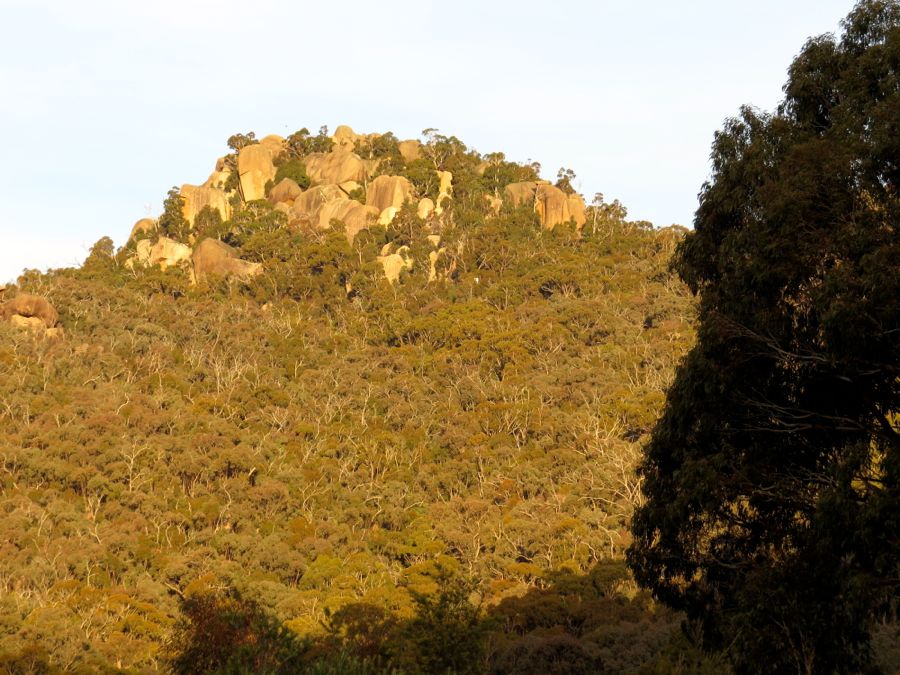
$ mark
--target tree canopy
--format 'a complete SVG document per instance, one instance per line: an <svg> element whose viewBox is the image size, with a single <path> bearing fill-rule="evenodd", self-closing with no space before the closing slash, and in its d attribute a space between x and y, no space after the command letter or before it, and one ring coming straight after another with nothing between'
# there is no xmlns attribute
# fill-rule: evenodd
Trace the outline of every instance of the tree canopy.
<svg viewBox="0 0 900 675"><path fill-rule="evenodd" d="M679 370L641 468L647 501L635 514L629 560L638 580L672 606L686 610L708 646L727 649L737 672L755 672L763 658L772 672L856 672L869 662L869 628L897 602L900 534L900 438L899 434L900 250L897 227L900 210L900 3L880 0L859 3L844 21L841 38L828 35L809 40L791 66L782 104L770 115L746 107L716 135L712 151L713 175L701 192L694 230L677 249L673 266L700 300L698 342Z"/></svg>
<svg viewBox="0 0 900 675"><path fill-rule="evenodd" d="M471 673L624 672L698 658L678 633L679 616L636 589L623 567L630 515L640 496L633 469L678 361L693 342L694 299L666 270L681 231L628 222L623 209L599 202L587 210L584 229L567 222L546 230L531 205L492 207L486 196L503 195L508 183L536 178L535 167L483 156L457 139L434 132L408 165L392 136L367 137L362 153L413 184L415 197L440 195L436 165L453 174L452 197L444 200L443 213L422 219L412 201L386 226L373 223L350 239L339 220L324 228L293 224L267 200L247 201L235 193L229 215L205 206L188 227L177 189L168 196L159 231L188 245L216 237L262 268L253 278L203 276L192 285L188 264L137 265L135 243L118 251L101 239L81 268L28 273L6 292L42 295L57 308L66 337L47 340L0 321L0 503L4 536L0 542L0 672L209 672ZM411 266L392 284L378 260L385 250L408 247ZM285 155L302 162L331 140L299 131ZM235 153L222 162L234 169Z"/></svg>

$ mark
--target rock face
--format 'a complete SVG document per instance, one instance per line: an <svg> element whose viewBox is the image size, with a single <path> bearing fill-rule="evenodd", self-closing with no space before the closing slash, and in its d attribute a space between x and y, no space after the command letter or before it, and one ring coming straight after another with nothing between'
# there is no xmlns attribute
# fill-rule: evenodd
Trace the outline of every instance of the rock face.
<svg viewBox="0 0 900 675"><path fill-rule="evenodd" d="M293 204L296 199L301 195L303 191L295 181L289 178L284 178L272 188L267 198L269 202L273 205L280 203L284 203Z"/></svg>
<svg viewBox="0 0 900 675"><path fill-rule="evenodd" d="M331 224L332 219L344 222L347 239L351 242L360 231L367 229L380 215L377 209L368 205L364 205L357 201L345 197L330 201L321 208L318 215L318 229L327 229Z"/></svg>
<svg viewBox="0 0 900 675"><path fill-rule="evenodd" d="M265 186L268 181L274 179L276 172L272 159L272 149L260 143L246 146L239 151L238 158L238 170L243 197L246 202L265 198Z"/></svg>
<svg viewBox="0 0 900 675"><path fill-rule="evenodd" d="M271 134L261 139L259 145L266 149L269 153L270 157L273 161L284 151L286 143L285 139L279 135Z"/></svg>
<svg viewBox="0 0 900 675"><path fill-rule="evenodd" d="M262 266L258 263L251 262L240 259L235 249L216 239L208 238L200 242L192 256L194 279L199 281L212 275L225 277L230 276L249 278L260 273Z"/></svg>
<svg viewBox="0 0 900 675"><path fill-rule="evenodd" d="M362 134L358 134L350 127L346 125L340 125L335 130L331 138L335 150L351 151L363 144L371 143L381 137L380 133Z"/></svg>
<svg viewBox="0 0 900 675"><path fill-rule="evenodd" d="M533 182L519 182L507 185L504 190L505 200L515 207L534 202L537 183Z"/></svg>
<svg viewBox="0 0 900 675"><path fill-rule="evenodd" d="M152 266L158 264L163 271L170 267L175 266L181 263L190 261L192 252L190 247L186 245L165 237L161 237L150 249L146 263Z"/></svg>
<svg viewBox="0 0 900 675"><path fill-rule="evenodd" d="M542 184L537 186L536 191L535 211L538 213L542 226L548 229L553 229L556 225L574 220L579 231L585 222L583 202L575 195L569 195L555 186Z"/></svg>
<svg viewBox="0 0 900 675"><path fill-rule="evenodd" d="M379 158L375 158L373 159L366 159L362 160L364 166L366 171L366 176L373 176L377 173L380 166L383 160Z"/></svg>
<svg viewBox="0 0 900 675"><path fill-rule="evenodd" d="M445 252L445 248L429 252L429 271L428 282L434 282L437 278L437 263L441 256Z"/></svg>
<svg viewBox="0 0 900 675"><path fill-rule="evenodd" d="M391 207L398 209L412 196L412 186L407 178L399 176L391 176L381 175L370 182L366 191L366 204L377 208L380 212Z"/></svg>
<svg viewBox="0 0 900 675"><path fill-rule="evenodd" d="M351 181L364 184L368 174L363 160L357 155L346 150L336 150L329 153L314 153L305 158L306 171L313 185L336 185Z"/></svg>
<svg viewBox="0 0 900 675"><path fill-rule="evenodd" d="M398 145L399 151L406 164L413 162L421 157L421 143L417 140L403 140Z"/></svg>
<svg viewBox="0 0 900 675"><path fill-rule="evenodd" d="M584 200L580 195L574 194L568 197L570 217L575 221L577 231L580 233L586 223L586 208Z"/></svg>
<svg viewBox="0 0 900 675"><path fill-rule="evenodd" d="M417 216L423 220L428 220L434 212L435 208L433 200L427 197L420 200L417 207Z"/></svg>
<svg viewBox="0 0 900 675"><path fill-rule="evenodd" d="M514 206L519 206L525 204L533 204L543 227L551 229L557 225L574 220L579 232L585 223L585 206L582 198L578 195L569 195L560 189L546 183L528 182L520 182L507 185L504 191L505 199ZM499 212L499 205L495 208L493 200L490 205Z"/></svg>
<svg viewBox="0 0 900 675"><path fill-rule="evenodd" d="M197 215L203 208L208 206L218 211L223 221L230 219L232 214L232 209L226 193L222 190L214 187L202 186L195 186L186 184L181 187L180 193L184 201L183 214L188 223L193 226Z"/></svg>
<svg viewBox="0 0 900 675"><path fill-rule="evenodd" d="M386 227L392 223L394 218L400 209L392 206L384 209L381 212L378 219L378 224Z"/></svg>
<svg viewBox="0 0 900 675"><path fill-rule="evenodd" d="M318 228L318 216L321 209L327 202L337 199L347 199L346 195L339 187L332 185L325 185L311 188L300 194L295 200L289 215L289 224L309 227Z"/></svg>
<svg viewBox="0 0 900 675"><path fill-rule="evenodd" d="M127 267L132 268L135 261L145 265L149 265L150 253L152 244L150 239L143 239L137 242L135 255L126 262Z"/></svg>
<svg viewBox="0 0 900 675"><path fill-rule="evenodd" d="M204 182L203 187L212 187L220 189L224 189L226 183L232 172L227 168L224 156L217 160L215 169L210 175L206 182Z"/></svg>
<svg viewBox="0 0 900 675"><path fill-rule="evenodd" d="M53 306L43 297L31 294L23 293L0 305L0 319L9 321L21 327L37 327L49 329L55 327L59 320L59 315Z"/></svg>
<svg viewBox="0 0 900 675"><path fill-rule="evenodd" d="M338 187L349 196L355 191L363 188L363 186L358 183L354 181L346 181L348 182L341 183Z"/></svg>
<svg viewBox="0 0 900 675"><path fill-rule="evenodd" d="M359 136L354 132L352 128L346 125L339 125L335 130L332 136L332 140L336 148L352 151L355 147Z"/></svg>
<svg viewBox="0 0 900 675"><path fill-rule="evenodd" d="M298 196L289 212L289 226L323 230L329 228L333 219L344 223L348 238L352 241L358 232L367 228L378 219L381 213L376 207L365 205L348 197L344 190L335 185L324 185L311 188Z"/></svg>
<svg viewBox="0 0 900 675"><path fill-rule="evenodd" d="M376 258L381 265L384 271L386 279L392 284L399 281L401 272L405 269L411 269L415 261L408 256L410 249L406 246L401 246L396 253L381 255Z"/></svg>
<svg viewBox="0 0 900 675"><path fill-rule="evenodd" d="M439 194L435 208L435 212L438 216L443 212L443 207L446 201L450 199L452 195L452 173L448 171L437 171L437 175L439 180Z"/></svg>
<svg viewBox="0 0 900 675"><path fill-rule="evenodd" d="M155 219L148 218L144 218L137 221L134 225L129 236L129 240L133 239L138 236L146 234L150 234L156 230L157 222Z"/></svg>

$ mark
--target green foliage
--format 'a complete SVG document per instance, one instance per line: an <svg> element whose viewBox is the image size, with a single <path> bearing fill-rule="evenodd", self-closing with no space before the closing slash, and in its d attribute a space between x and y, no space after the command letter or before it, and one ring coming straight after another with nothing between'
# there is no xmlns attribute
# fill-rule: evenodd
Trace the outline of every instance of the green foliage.
<svg viewBox="0 0 900 675"><path fill-rule="evenodd" d="M254 132L251 131L246 134L237 133L229 137L227 141L228 147L236 153L246 146L258 143Z"/></svg>
<svg viewBox="0 0 900 675"><path fill-rule="evenodd" d="M184 200L181 196L179 188L173 186L168 192L166 198L163 203L163 211L158 220L158 230L161 235L178 240L184 240L187 236L189 229L189 224L183 214Z"/></svg>
<svg viewBox="0 0 900 675"><path fill-rule="evenodd" d="M115 283L115 273L118 263L115 253L115 248L114 243L110 237L103 237L91 247L88 257L85 260L82 266L83 272L97 278L105 279L111 283Z"/></svg>
<svg viewBox="0 0 900 675"><path fill-rule="evenodd" d="M274 235L285 229L286 217L284 213L276 210L265 200L256 200L245 204L235 212L230 220L220 224L217 228L208 230L206 234L220 239L229 245L240 248L253 239L257 242L255 250L259 249L260 238L264 239Z"/></svg>
<svg viewBox="0 0 900 675"><path fill-rule="evenodd" d="M895 128L900 82L895 65L900 59L900 6L896 2L861 1L847 17L840 41L829 35L810 40L791 66L783 103L769 116L747 108L715 136L712 181L703 188L693 231L679 247L674 268L700 298L699 341L678 373L642 464L647 502L635 516L630 562L639 581L696 622L707 646L726 648L736 672L756 672L763 661L770 673L862 672L870 666L870 631L897 600L900 563L900 440L898 433L900 346L900 254L895 225L900 215L895 193L900 155Z"/></svg>
<svg viewBox="0 0 900 675"><path fill-rule="evenodd" d="M387 175L399 175L403 173L405 167L405 163L399 149L399 141L393 133L389 132L371 138L359 140L355 152L365 159L378 160L377 173Z"/></svg>
<svg viewBox="0 0 900 675"><path fill-rule="evenodd" d="M423 155L431 162L434 169L453 171L459 159L466 156L468 150L464 143L456 137L440 134L438 130L431 128L422 131L426 141L422 148Z"/></svg>
<svg viewBox="0 0 900 675"><path fill-rule="evenodd" d="M318 153L329 152L332 148L333 143L328 135L328 130L327 126L321 126L316 136L311 136L307 128L303 128L287 137L286 142L288 159L298 159L313 153Z"/></svg>
<svg viewBox="0 0 900 675"><path fill-rule="evenodd" d="M512 183L538 180L539 176L532 166L506 161L504 153L492 153L484 157L488 164L484 171L483 180L486 189L490 192L499 195L505 186Z"/></svg>
<svg viewBox="0 0 900 675"><path fill-rule="evenodd" d="M576 179L576 175L572 169L564 168L560 168L557 175L557 181L555 186L568 194L575 194L575 190L571 182Z"/></svg>
<svg viewBox="0 0 900 675"><path fill-rule="evenodd" d="M239 194L240 188L240 178L236 168L236 157L232 155L227 158L226 164L228 164L231 170L226 179L223 189L227 192L235 192L234 197L232 200L232 205L235 205L235 199L238 206L240 203L240 198Z"/></svg>
<svg viewBox="0 0 900 675"><path fill-rule="evenodd" d="M299 187L305 190L310 186L311 180L307 174L305 165L298 157L287 161L278 166L273 183L277 185L283 178L289 178L297 183Z"/></svg>
<svg viewBox="0 0 900 675"><path fill-rule="evenodd" d="M217 237L222 230L223 221L219 210L207 205L202 208L197 214L194 221L193 231L194 235L198 241L210 236Z"/></svg>
<svg viewBox="0 0 900 675"><path fill-rule="evenodd" d="M433 199L437 199L439 186L439 180L434 167L433 163L426 158L420 158L410 163L406 169L405 176L409 179L415 190L417 195L421 197L428 197Z"/></svg>

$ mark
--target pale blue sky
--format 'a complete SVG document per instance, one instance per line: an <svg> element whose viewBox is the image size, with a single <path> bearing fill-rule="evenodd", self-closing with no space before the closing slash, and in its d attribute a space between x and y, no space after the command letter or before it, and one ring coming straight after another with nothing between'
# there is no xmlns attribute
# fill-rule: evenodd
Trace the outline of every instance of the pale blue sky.
<svg viewBox="0 0 900 675"><path fill-rule="evenodd" d="M849 0L812 0L591 2L347 0L339 3L266 0L155 0L0 0L0 126L4 131L0 187L0 281L13 279L22 269L78 264L94 241L107 234L121 246L135 220L158 213L169 186L204 182L232 132L288 134L302 127L348 124L359 132L392 131L400 138L416 137L427 126L455 135L481 152L502 151L513 160L539 160L549 178L563 165L576 170L578 188L589 199L598 191L627 205L630 216L663 225L691 223L699 187L707 176L712 133L745 102L770 110L779 100L787 66L809 36L834 31L853 5Z"/></svg>

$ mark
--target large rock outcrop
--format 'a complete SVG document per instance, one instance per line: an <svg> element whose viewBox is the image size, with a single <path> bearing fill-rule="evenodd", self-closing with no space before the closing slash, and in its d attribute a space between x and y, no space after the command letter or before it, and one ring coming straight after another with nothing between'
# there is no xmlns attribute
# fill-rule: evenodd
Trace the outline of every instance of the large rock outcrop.
<svg viewBox="0 0 900 675"><path fill-rule="evenodd" d="M145 266L149 265L150 253L153 245L151 239L145 238L138 241L135 247L135 254L126 260L125 267L129 269L134 269L135 262Z"/></svg>
<svg viewBox="0 0 900 675"><path fill-rule="evenodd" d="M240 259L236 249L216 239L206 238L199 243L192 255L194 278L198 282L210 276L250 278L260 273L262 268L260 264Z"/></svg>
<svg viewBox="0 0 900 675"><path fill-rule="evenodd" d="M421 157L421 143L417 140L405 140L398 143L399 151L405 163L409 164Z"/></svg>
<svg viewBox="0 0 900 675"><path fill-rule="evenodd" d="M143 218L136 222L132 228L129 238L129 240L146 235L149 236L153 234L157 227L157 219Z"/></svg>
<svg viewBox="0 0 900 675"><path fill-rule="evenodd" d="M574 220L579 232L585 222L585 206L582 198L577 194L570 195L550 184L541 182L520 182L507 185L504 190L504 200L514 206L532 204L544 228L551 229L557 225ZM492 208L500 209L492 203Z"/></svg>
<svg viewBox="0 0 900 675"><path fill-rule="evenodd" d="M391 176L383 175L377 177L369 183L366 192L366 204L375 207L381 212L391 207L397 209L401 208L406 201L412 197L412 186L407 178L400 176Z"/></svg>
<svg viewBox="0 0 900 675"><path fill-rule="evenodd" d="M207 180L203 183L203 187L212 187L220 189L224 189L231 174L231 170L227 166L225 157L221 157L217 160L215 169L210 175Z"/></svg>
<svg viewBox="0 0 900 675"><path fill-rule="evenodd" d="M534 204L536 190L538 183L527 181L508 184L504 189L504 201L510 203L514 208L525 204Z"/></svg>
<svg viewBox="0 0 900 675"><path fill-rule="evenodd" d="M335 130L331 138L335 148L351 151L355 148L360 137L354 132L352 128L346 125L339 125Z"/></svg>
<svg viewBox="0 0 900 675"><path fill-rule="evenodd" d="M368 228L380 215L377 209L368 205L364 205L357 201L345 197L330 201L323 205L318 214L318 229L327 229L334 219L341 222L345 225L346 236L351 243L360 231Z"/></svg>
<svg viewBox="0 0 900 675"><path fill-rule="evenodd" d="M392 206L388 207L381 211L378 220L378 224L386 227L390 225L393 221L400 209Z"/></svg>
<svg viewBox="0 0 900 675"><path fill-rule="evenodd" d="M344 222L348 238L352 241L358 232L369 227L380 216L380 211L376 208L349 198L345 192L336 185L324 185L311 188L297 197L288 215L290 225L294 227L303 227L321 230L329 228L333 220Z"/></svg>
<svg viewBox="0 0 900 675"><path fill-rule="evenodd" d="M324 185L328 184L335 185L351 181L364 184L368 174L365 164L359 156L345 149L338 149L328 153L314 153L306 157L305 164L307 173L310 178L312 185Z"/></svg>
<svg viewBox="0 0 900 675"><path fill-rule="evenodd" d="M358 183L354 181L349 181L339 184L340 189L352 198L352 194L357 190L363 190L363 195L364 193L363 186Z"/></svg>
<svg viewBox="0 0 900 675"><path fill-rule="evenodd" d="M535 210L539 216L542 226L548 229L552 229L557 225L574 220L577 228L581 229L585 222L583 201L576 195L571 195L552 185L541 184L536 187L535 200Z"/></svg>
<svg viewBox="0 0 900 675"><path fill-rule="evenodd" d="M580 234L587 220L586 215L586 206L583 198L577 194L573 194L568 196L568 204L570 217L574 220L577 230Z"/></svg>
<svg viewBox="0 0 900 675"><path fill-rule="evenodd" d="M289 178L284 178L271 189L267 198L273 206L279 203L293 204L294 202L303 192L299 185L293 180Z"/></svg>
<svg viewBox="0 0 900 675"><path fill-rule="evenodd" d="M434 201L426 197L419 201L417 208L417 216L424 221L431 217L435 210Z"/></svg>
<svg viewBox="0 0 900 675"><path fill-rule="evenodd" d="M149 266L159 265L164 272L168 267L173 267L191 260L192 251L190 247L167 237L160 237L160 239L150 247L146 262Z"/></svg>
<svg viewBox="0 0 900 675"><path fill-rule="evenodd" d="M267 182L274 179L276 171L273 161L271 148L260 143L248 145L242 148L238 154L238 170L243 198L247 202L265 198L265 186Z"/></svg>
<svg viewBox="0 0 900 675"><path fill-rule="evenodd" d="M342 189L335 185L324 185L310 188L296 197L289 214L289 224L293 226L302 226L318 228L318 216L321 209L327 202L338 199L346 199L347 195Z"/></svg>
<svg viewBox="0 0 900 675"><path fill-rule="evenodd" d="M0 305L0 319L10 322L21 327L36 327L40 321L40 328L50 329L55 327L59 321L58 313L51 303L45 298L37 295L23 293Z"/></svg>
<svg viewBox="0 0 900 675"><path fill-rule="evenodd" d="M280 136L275 134L271 134L266 136L259 141L259 145L266 149L269 153L270 157L273 161L284 151L286 144L286 140Z"/></svg>
<svg viewBox="0 0 900 675"><path fill-rule="evenodd" d="M183 199L183 215L190 225L193 226L197 215L204 208L208 206L217 211L223 221L230 220L232 213L232 208L225 191L214 187L183 184L179 193Z"/></svg>
<svg viewBox="0 0 900 675"><path fill-rule="evenodd" d="M438 216L442 214L445 203L452 197L452 173L448 171L437 171L437 175L439 180L439 193L435 207L435 212Z"/></svg>

